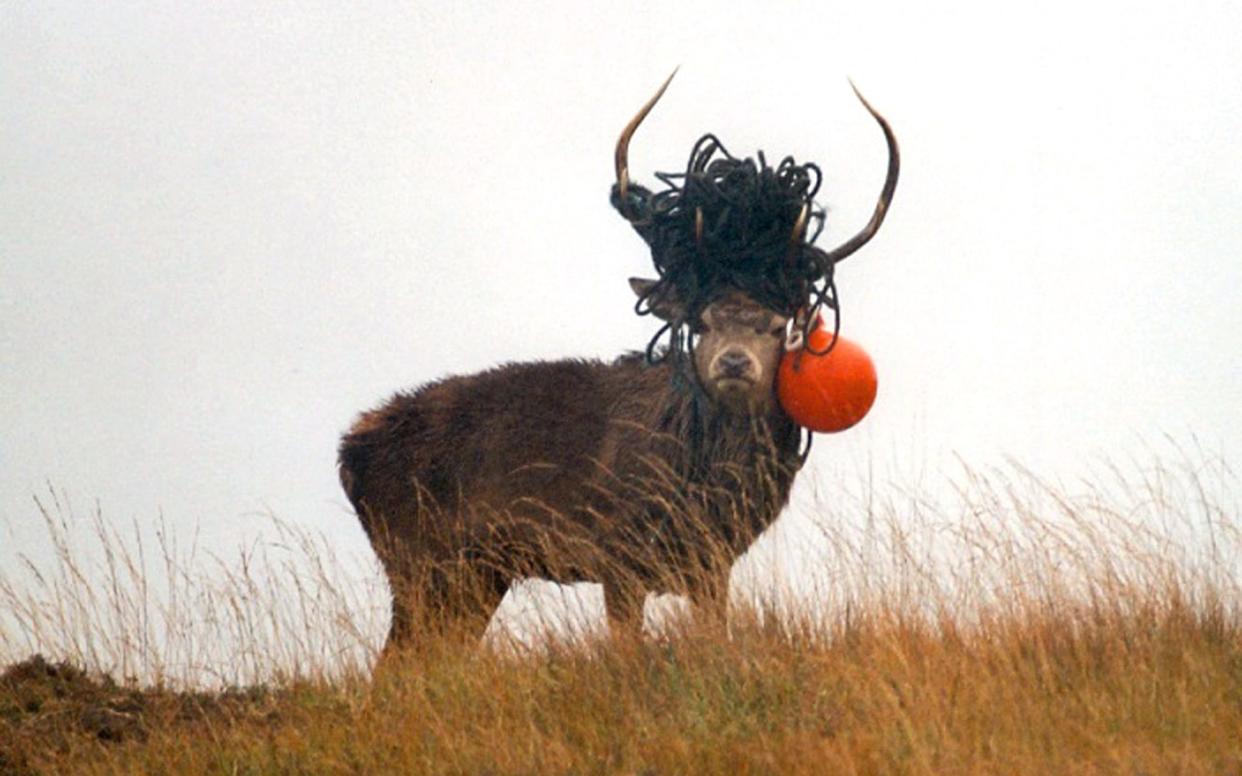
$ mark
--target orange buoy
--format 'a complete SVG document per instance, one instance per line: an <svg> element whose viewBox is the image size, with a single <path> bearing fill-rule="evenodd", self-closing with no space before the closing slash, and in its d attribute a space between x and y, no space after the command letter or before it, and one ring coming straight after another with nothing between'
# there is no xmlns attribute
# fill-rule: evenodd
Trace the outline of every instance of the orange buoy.
<svg viewBox="0 0 1242 776"><path fill-rule="evenodd" d="M823 352L833 340L833 333L818 325L809 334L807 346L799 350L784 352L779 369L777 387L779 401L786 414L799 425L816 432L838 432L850 428L861 420L873 405L877 391L877 378L874 365L864 348L842 337L827 355L818 356L809 351Z"/></svg>

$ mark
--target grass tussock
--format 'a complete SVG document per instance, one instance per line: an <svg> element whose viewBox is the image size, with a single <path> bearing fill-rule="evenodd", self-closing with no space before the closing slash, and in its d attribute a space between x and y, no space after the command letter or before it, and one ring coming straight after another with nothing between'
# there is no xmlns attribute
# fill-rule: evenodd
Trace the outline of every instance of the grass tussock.
<svg viewBox="0 0 1242 776"><path fill-rule="evenodd" d="M753 591L735 592L729 626L676 618L639 640L610 641L598 633L531 642L493 637L481 648L448 629L420 639L410 651L387 654L374 671L272 672L262 686L203 693L156 682L118 684L97 671L83 672L84 654L67 663L29 658L0 673L0 773L349 773L588 774L592 773L1073 774L1242 774L1242 609L1237 512L1213 499L1198 466L1144 468L1138 480L1086 487L1073 494L1015 468L962 478L949 503L899 489L840 507L862 510L856 533L824 529L833 574L806 606Z"/></svg>

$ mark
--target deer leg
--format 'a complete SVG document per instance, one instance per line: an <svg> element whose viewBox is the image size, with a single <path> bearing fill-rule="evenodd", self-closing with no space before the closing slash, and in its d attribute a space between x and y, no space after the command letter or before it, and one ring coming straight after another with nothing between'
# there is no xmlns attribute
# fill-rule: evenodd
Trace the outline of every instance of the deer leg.
<svg viewBox="0 0 1242 776"><path fill-rule="evenodd" d="M643 627L643 610L646 596L645 591L630 584L626 584L616 580L603 583L606 611L610 633L614 639L639 641L642 637Z"/></svg>
<svg viewBox="0 0 1242 776"><path fill-rule="evenodd" d="M389 630L380 656L382 660L410 645L414 633L419 630L416 615L417 608L415 604L412 565L406 557L385 547L385 551L377 552L385 571L388 581L391 598L391 617Z"/></svg>
<svg viewBox="0 0 1242 776"><path fill-rule="evenodd" d="M718 629L723 630L727 629L728 612L729 572L710 571L705 570L689 591L690 600L693 607L695 620L700 626L714 630Z"/></svg>
<svg viewBox="0 0 1242 776"><path fill-rule="evenodd" d="M511 579L492 569L480 570L474 569L468 572L454 603L454 609L451 614L458 624L460 635L471 642L475 642L482 638L495 613L511 584Z"/></svg>
<svg viewBox="0 0 1242 776"><path fill-rule="evenodd" d="M424 601L424 621L433 635L445 636L468 641L474 641L481 638L510 584L510 579L492 569L478 568L469 563L433 574Z"/></svg>
<svg viewBox="0 0 1242 776"><path fill-rule="evenodd" d="M389 629L376 666L376 670L392 662L395 656L405 651L413 644L415 632L419 630L415 616L415 611L406 592L407 586L400 580L390 579L390 588L392 592L391 620Z"/></svg>
<svg viewBox="0 0 1242 776"><path fill-rule="evenodd" d="M463 567L422 569L419 573L393 580L391 584L393 591L392 619L383 655L415 645L426 645L448 639L473 642L481 638L511 583L508 578L494 570Z"/></svg>
<svg viewBox="0 0 1242 776"><path fill-rule="evenodd" d="M392 605L392 614L389 631L385 648L403 645L409 641L413 631L413 614L409 605L400 597L394 595Z"/></svg>

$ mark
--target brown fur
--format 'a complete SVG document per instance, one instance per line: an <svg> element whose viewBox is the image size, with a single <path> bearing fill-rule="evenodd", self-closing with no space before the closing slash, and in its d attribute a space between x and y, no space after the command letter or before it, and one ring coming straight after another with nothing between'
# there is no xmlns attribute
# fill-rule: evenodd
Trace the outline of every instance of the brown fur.
<svg viewBox="0 0 1242 776"><path fill-rule="evenodd" d="M765 329L762 345L741 345L757 359L747 375L756 382L749 391L763 400L738 403L736 379L717 397L697 380L720 350L739 346L729 339L727 313L712 320L710 307L703 320L712 321L716 345L698 350L694 363L648 365L640 355L626 355L611 363L581 360L511 364L470 376L448 378L396 396L380 408L364 414L342 440L339 450L341 482L387 571L394 593L393 640L402 641L421 620L474 618L483 625L514 578L603 582L610 619L629 630L641 626L641 600L647 591L684 592L722 612L729 566L774 519L786 502L797 466L798 429L775 406L772 376L780 339ZM754 315L741 317L753 338Z"/></svg>

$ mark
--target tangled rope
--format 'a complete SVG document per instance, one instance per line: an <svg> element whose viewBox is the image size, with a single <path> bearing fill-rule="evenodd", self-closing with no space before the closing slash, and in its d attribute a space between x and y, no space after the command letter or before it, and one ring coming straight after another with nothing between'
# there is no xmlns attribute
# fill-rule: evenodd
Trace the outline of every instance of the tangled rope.
<svg viewBox="0 0 1242 776"><path fill-rule="evenodd" d="M625 202L621 202L619 185L613 185L611 200L649 246L659 279L636 303L637 314L650 314L652 302L670 295L680 302L684 311L678 319L667 322L648 343L647 356L650 361L680 356L694 347L686 329L724 289L742 290L757 302L790 318L803 311L797 319L805 342L822 308L832 310L834 336L839 330L840 316L831 258L813 244L824 228L825 210L814 202L823 178L819 167L812 163L799 164L789 155L774 168L768 165L761 150L755 159L733 157L715 135L708 133L695 142L684 172L655 175L667 188L654 193L640 185L629 184ZM805 205L809 214L803 234L791 241L793 228ZM657 344L667 335L668 347L657 355Z"/></svg>

